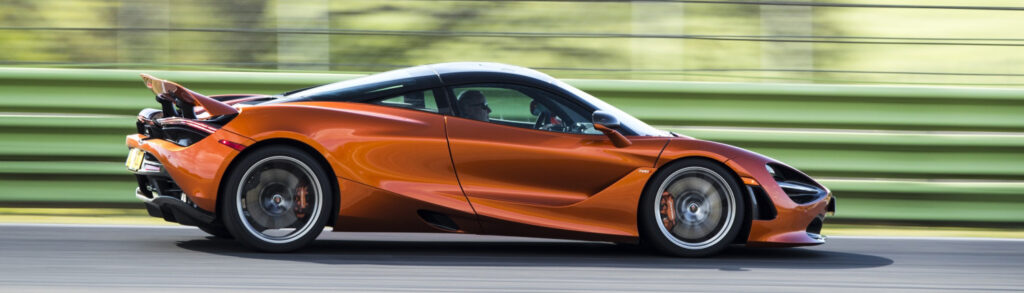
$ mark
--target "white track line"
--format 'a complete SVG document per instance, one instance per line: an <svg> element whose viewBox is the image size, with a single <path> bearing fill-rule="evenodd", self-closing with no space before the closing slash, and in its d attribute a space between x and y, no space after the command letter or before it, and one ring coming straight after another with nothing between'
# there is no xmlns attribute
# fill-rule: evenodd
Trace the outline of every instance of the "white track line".
<svg viewBox="0 0 1024 293"><path fill-rule="evenodd" d="M1024 137L1024 133L1020 132L967 131L942 131L920 130L892 130L870 129L842 129L812 128L781 128L759 127L741 127L719 126L687 126L655 125L654 127L660 129L666 129L678 131L685 135L687 130L698 131L718 131L741 132L776 133L803 134L842 134L865 135L913 135L946 136L981 137Z"/></svg>
<svg viewBox="0 0 1024 293"><path fill-rule="evenodd" d="M0 223L0 227L29 227L52 228L108 228L149 229L196 229L195 227L178 225L115 225L93 224L61 224L39 223ZM1024 239L1012 238L996 238L974 237L931 237L891 236L827 236L827 239L852 239L875 240L923 240L946 241L997 241L1024 242ZM325 226L325 231L331 231L331 228ZM465 234L456 234L460 236Z"/></svg>
<svg viewBox="0 0 1024 293"><path fill-rule="evenodd" d="M923 240L946 241L997 241L1020 242L1024 242L1024 239L1018 238L997 238L975 237L944 237L924 236L920 237L908 236L827 236L827 239L852 239L875 240Z"/></svg>
<svg viewBox="0 0 1024 293"><path fill-rule="evenodd" d="M135 118L135 116L131 115L94 114L72 113L33 113L11 112L0 112L0 118Z"/></svg>
<svg viewBox="0 0 1024 293"><path fill-rule="evenodd" d="M177 225L141 225L105 224L68 224L46 223L0 223L0 227L30 227L53 228L119 228L142 229L196 229L196 227Z"/></svg>
<svg viewBox="0 0 1024 293"><path fill-rule="evenodd" d="M815 177L819 181L848 182L871 183L933 183L953 185L979 185L992 186L993 184L1008 185L1015 187L1024 187L1024 180L1002 180L980 179L951 179L947 178L943 179L902 178L865 178L843 177Z"/></svg>

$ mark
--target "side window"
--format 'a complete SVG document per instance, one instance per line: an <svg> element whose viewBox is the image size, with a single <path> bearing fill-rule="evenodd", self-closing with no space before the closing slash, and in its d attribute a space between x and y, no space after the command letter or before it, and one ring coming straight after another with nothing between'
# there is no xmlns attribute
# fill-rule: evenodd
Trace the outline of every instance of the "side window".
<svg viewBox="0 0 1024 293"><path fill-rule="evenodd" d="M577 105L566 102L561 97L542 90L524 86L500 84L485 84L452 87L452 91L456 98L456 105L461 117L482 121L511 126L548 131L582 134L602 134L593 128L590 112Z"/></svg>
<svg viewBox="0 0 1024 293"><path fill-rule="evenodd" d="M425 111L435 113L439 113L437 100L435 99L434 90L425 90L421 91L411 92L396 96L382 98L369 101L367 102L371 104L411 109Z"/></svg>

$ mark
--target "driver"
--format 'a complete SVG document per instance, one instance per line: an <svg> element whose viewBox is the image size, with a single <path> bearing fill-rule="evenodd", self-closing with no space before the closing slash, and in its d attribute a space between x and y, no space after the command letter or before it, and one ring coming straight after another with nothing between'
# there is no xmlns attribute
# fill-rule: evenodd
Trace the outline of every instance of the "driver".
<svg viewBox="0 0 1024 293"><path fill-rule="evenodd" d="M491 109L487 104L486 98L480 91L474 90L468 90L459 95L458 102L459 110L464 114L465 118L486 122L489 122L489 114L491 113Z"/></svg>

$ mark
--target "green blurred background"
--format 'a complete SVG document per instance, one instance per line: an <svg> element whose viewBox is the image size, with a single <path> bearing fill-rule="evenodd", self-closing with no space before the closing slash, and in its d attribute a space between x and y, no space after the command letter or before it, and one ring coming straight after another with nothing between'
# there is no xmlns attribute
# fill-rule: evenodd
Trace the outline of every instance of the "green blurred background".
<svg viewBox="0 0 1024 293"><path fill-rule="evenodd" d="M0 0L0 205L135 207L132 176L123 168L125 135L133 132L133 113L156 104L137 76L141 71L175 81L203 93L274 93L412 65L453 61L495 61L539 69L589 92L660 128L744 147L786 162L820 179L840 197L837 220L851 222L1017 227L1024 223L1024 93L1024 30L1024 9L1006 1L822 1L767 5L722 1L338 1L316 0L279 1L117 0Z"/></svg>

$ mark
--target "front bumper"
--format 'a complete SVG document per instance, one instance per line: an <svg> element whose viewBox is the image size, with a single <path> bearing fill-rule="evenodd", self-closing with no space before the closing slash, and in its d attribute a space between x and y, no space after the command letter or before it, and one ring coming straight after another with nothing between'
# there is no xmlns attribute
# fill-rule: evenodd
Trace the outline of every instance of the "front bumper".
<svg viewBox="0 0 1024 293"><path fill-rule="evenodd" d="M773 219L767 220L752 220L749 235L747 241L747 246L761 246L782 247L816 245L825 243L826 237L820 233L826 217L835 211L835 198L830 192L826 197L813 203L803 205L775 204L779 214ZM776 201L777 196L772 196L772 200ZM777 201L785 200L781 198Z"/></svg>
<svg viewBox="0 0 1024 293"><path fill-rule="evenodd" d="M767 158L754 157L738 160L730 160L725 163L737 171L747 186L748 199L752 204L754 219L751 220L746 245L764 247L784 247L818 245L825 243L826 237L820 233L826 217L834 213L836 208L836 197L824 187L825 196L810 202L800 203L794 202L765 169L767 163L778 163ZM772 215L766 216L765 210Z"/></svg>

